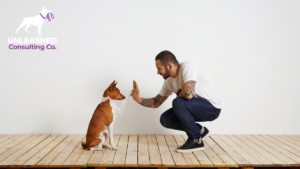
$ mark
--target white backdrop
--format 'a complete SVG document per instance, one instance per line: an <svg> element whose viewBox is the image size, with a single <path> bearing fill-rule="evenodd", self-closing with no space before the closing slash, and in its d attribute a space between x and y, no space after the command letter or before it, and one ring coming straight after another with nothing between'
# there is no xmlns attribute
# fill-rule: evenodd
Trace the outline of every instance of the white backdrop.
<svg viewBox="0 0 300 169"><path fill-rule="evenodd" d="M117 86L125 96L132 90L132 81L136 80L140 88L140 96L146 99L157 95L163 83L163 78L156 74L155 57L161 50L171 50L179 61L191 60L195 62L210 74L222 97L222 113L216 121L201 123L215 134L300 134L299 111L300 78L299 74L300 16L300 0L247 0L192 1L156 0L140 1L136 0L126 1L117 0L111 1L2 1L0 3L0 18L1 22L0 41L0 134L85 134L92 115L96 107L101 101L103 92L113 80L119 81ZM114 128L114 134L182 134L182 132L162 127L159 121L160 115L173 105L174 93L162 106L156 109L146 108L129 99L122 115L117 117ZM52 12L55 18L50 21L46 20L42 28L42 37L57 37L56 50L9 50L8 38L33 38L40 37L35 26L28 27L28 34L24 28L15 33L23 18L38 16L43 6Z"/></svg>

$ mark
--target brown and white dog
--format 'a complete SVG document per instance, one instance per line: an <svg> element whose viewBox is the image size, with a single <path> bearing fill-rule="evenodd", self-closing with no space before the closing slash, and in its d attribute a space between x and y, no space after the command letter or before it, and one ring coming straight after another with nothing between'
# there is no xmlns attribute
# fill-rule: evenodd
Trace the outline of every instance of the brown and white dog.
<svg viewBox="0 0 300 169"><path fill-rule="evenodd" d="M108 147L108 145L103 145L103 144L109 135L109 143L114 151L115 150L119 149L114 145L113 140L113 124L116 118L116 113L121 110L114 104L113 100L123 100L126 98L120 92L120 91L116 86L116 84L114 80L104 92L102 102L97 106L91 119L89 125L86 136L86 143L83 141L81 142L83 149L90 150L102 150L102 147Z"/></svg>

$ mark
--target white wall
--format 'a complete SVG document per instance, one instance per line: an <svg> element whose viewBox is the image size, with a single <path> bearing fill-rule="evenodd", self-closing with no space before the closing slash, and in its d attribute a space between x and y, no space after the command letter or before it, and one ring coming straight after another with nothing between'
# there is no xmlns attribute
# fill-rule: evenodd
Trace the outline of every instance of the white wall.
<svg viewBox="0 0 300 169"><path fill-rule="evenodd" d="M187 60L193 60L210 74L222 96L222 113L216 121L201 123L209 128L213 134L300 134L299 111L300 78L299 74L300 16L300 0L261 0L191 1L158 0L140 1L136 0L126 1L35 1L0 1L0 18L1 22L0 45L0 134L85 134L91 117L96 107L101 101L103 92L113 80L117 80L119 88L125 96L132 90L132 81L136 80L140 88L140 97L150 98L157 95L163 83L163 78L156 74L155 57L162 50L171 50L180 62ZM159 120L161 114L170 107L175 95L174 93L160 108L152 109L143 107L132 100L128 101L123 114L115 121L114 134L182 134L183 132L167 129L161 126ZM27 34L24 28L15 33L23 18L37 16L43 6L53 12L55 19L45 22L42 29L43 37L55 37L59 40L55 45L58 50L8 50L8 37L38 37L37 27L31 26Z"/></svg>

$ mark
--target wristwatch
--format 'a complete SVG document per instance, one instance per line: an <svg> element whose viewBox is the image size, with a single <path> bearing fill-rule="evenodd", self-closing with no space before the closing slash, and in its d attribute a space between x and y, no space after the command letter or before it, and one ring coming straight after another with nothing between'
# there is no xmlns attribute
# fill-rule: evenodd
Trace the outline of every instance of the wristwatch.
<svg viewBox="0 0 300 169"><path fill-rule="evenodd" d="M177 97L181 91L181 90L180 88L176 94L177 94Z"/></svg>

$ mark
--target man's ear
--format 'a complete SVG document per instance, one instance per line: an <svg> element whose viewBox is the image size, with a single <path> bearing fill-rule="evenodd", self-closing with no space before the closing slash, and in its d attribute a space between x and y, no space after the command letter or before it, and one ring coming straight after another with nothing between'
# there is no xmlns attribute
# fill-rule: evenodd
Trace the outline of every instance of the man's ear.
<svg viewBox="0 0 300 169"><path fill-rule="evenodd" d="M171 63L170 63L168 63L167 67L168 65L169 69L170 71L173 66Z"/></svg>

